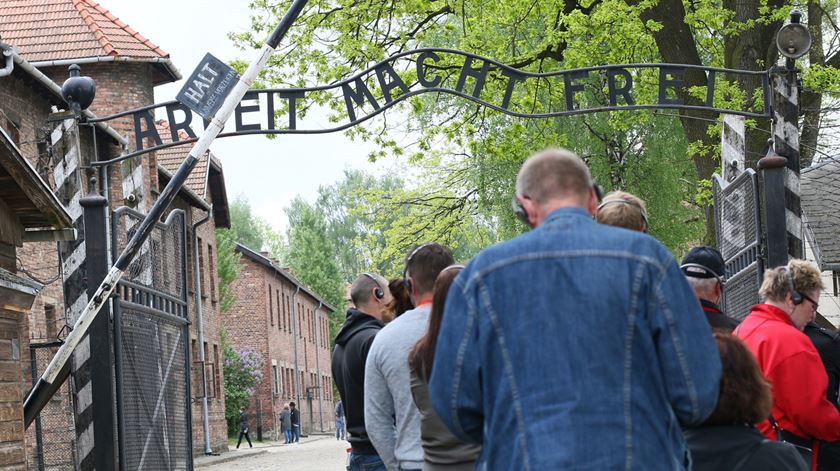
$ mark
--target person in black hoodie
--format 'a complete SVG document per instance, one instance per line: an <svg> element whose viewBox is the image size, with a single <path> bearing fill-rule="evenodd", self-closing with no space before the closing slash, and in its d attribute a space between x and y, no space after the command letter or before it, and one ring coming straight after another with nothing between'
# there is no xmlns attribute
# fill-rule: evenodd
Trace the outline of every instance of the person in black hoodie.
<svg viewBox="0 0 840 471"><path fill-rule="evenodd" d="M392 300L387 280L377 274L363 273L352 284L350 294L354 308L348 309L346 320L336 338L336 343L332 358L332 374L345 409L347 437L352 449L348 471L362 470L385 471L386 469L369 439L366 431L364 417L364 385L365 365L370 347L375 336L384 325L383 321L389 314L389 305Z"/></svg>
<svg viewBox="0 0 840 471"><path fill-rule="evenodd" d="M770 416L772 404L771 386L762 374L755 357L741 340L728 334L719 331L714 333L720 353L723 372L720 387L720 397L715 410L701 427L684 430L684 434L690 451L695 471L809 471L809 466L794 446L788 443L766 439L754 425Z"/></svg>

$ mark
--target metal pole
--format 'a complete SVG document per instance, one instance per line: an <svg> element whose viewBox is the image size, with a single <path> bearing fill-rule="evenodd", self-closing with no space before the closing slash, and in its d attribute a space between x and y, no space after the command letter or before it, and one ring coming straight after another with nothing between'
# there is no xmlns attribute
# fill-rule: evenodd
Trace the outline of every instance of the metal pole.
<svg viewBox="0 0 840 471"><path fill-rule="evenodd" d="M93 439L94 449L92 466L88 469L117 469L116 454L113 387L114 380L113 373L112 350L110 318L107 307L103 309L107 315L97 316L91 323L88 334L90 349L89 365L92 419L89 425L93 427ZM94 288L104 277L108 270L107 255L108 250L106 220L107 200L98 194L81 198L80 204L84 209L84 216L87 274L89 281L88 294L93 295Z"/></svg>
<svg viewBox="0 0 840 471"><path fill-rule="evenodd" d="M773 131L774 147L777 154L787 159L783 174L784 180L785 225L787 234L787 252L790 258L804 259L803 235L800 196L800 162L798 117L799 113L799 94L795 67L793 59L788 59L785 69L780 70L772 76L773 90Z"/></svg>
<svg viewBox="0 0 840 471"><path fill-rule="evenodd" d="M300 14L308 0L294 0L290 8L266 42L255 61L251 63L202 134L142 222L105 278L90 298L89 302L78 318L65 342L53 358L36 384L26 397L24 405L25 427L29 425L34 418L54 394L53 386L58 379L60 373L69 360L72 353L88 330L91 324L116 287L118 282L164 212L171 203L198 162L198 158L204 154L236 107L266 64L270 55L288 31L294 21Z"/></svg>
<svg viewBox="0 0 840 471"><path fill-rule="evenodd" d="M316 373L318 380L318 393L319 415L320 431L324 433L323 410L323 391L321 387L322 381L320 366L319 352L320 348L320 329L318 325L318 311L323 307L323 302L319 300L319 305L314 314L316 324L315 333L315 342L316 364Z"/></svg>
<svg viewBox="0 0 840 471"><path fill-rule="evenodd" d="M209 432L209 425L206 370L205 364L206 358L204 347L203 306L201 284L201 278L199 259L200 248L198 242L197 228L212 219L213 212L212 205L206 217L192 225L194 264L194 276L197 332L199 347L199 352L198 356L203 370L201 375L203 396L201 399L202 403L202 417L205 451L205 455L211 455L213 452L211 446Z"/></svg>
<svg viewBox="0 0 840 471"><path fill-rule="evenodd" d="M295 397L298 410L301 408L300 395L301 386L300 379L298 357L298 333L300 328L299 323L299 314L297 306L297 297L300 290L300 285L297 285L295 293L293 295L293 341L294 364L295 374L294 382L295 384Z"/></svg>
<svg viewBox="0 0 840 471"><path fill-rule="evenodd" d="M786 265L788 261L788 241L786 232L785 183L785 176L787 162L786 158L774 154L771 141L771 147L766 156L758 161L758 168L761 173L761 197L764 215L764 229L766 248L767 268L773 268L779 266Z"/></svg>

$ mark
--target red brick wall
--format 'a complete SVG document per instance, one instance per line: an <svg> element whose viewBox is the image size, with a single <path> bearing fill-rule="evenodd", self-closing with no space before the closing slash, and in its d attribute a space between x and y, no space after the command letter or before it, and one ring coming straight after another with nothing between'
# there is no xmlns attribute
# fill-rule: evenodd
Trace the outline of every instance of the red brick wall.
<svg viewBox="0 0 840 471"><path fill-rule="evenodd" d="M259 350L265 359L262 381L250 404L251 417L255 422L257 398L260 402L264 440L270 437L275 425L276 416L287 402L295 401L301 411L301 420L304 434L314 431L334 430L330 342L328 331L327 312L314 298L302 291L295 296L296 286L276 271L242 256L242 271L232 287L237 301L223 320L230 341L238 350L247 346ZM318 385L322 388L313 390L312 407L306 399L306 387ZM295 381L295 337L297 341L298 384ZM299 304L297 322L294 315L295 304ZM275 366L279 379L279 387L275 386ZM304 376L301 383L300 372ZM256 430L256 422L251 427Z"/></svg>
<svg viewBox="0 0 840 471"><path fill-rule="evenodd" d="M26 470L26 465L23 420L23 395L27 389L23 369L28 365L29 357L25 318L26 312L15 311L5 308L0 308L0 469L7 470ZM13 342L17 344L17 348L13 348Z"/></svg>

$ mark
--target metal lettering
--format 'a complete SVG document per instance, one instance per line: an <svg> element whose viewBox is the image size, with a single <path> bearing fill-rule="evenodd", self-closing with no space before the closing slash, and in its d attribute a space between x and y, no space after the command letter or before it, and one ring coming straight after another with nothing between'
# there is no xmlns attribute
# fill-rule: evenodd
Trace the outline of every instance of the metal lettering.
<svg viewBox="0 0 840 471"><path fill-rule="evenodd" d="M524 82L526 79L525 75L511 70L503 69L501 73L505 76L509 78L507 86L501 107L507 109L508 109L512 95L515 85L519 82Z"/></svg>
<svg viewBox="0 0 840 471"><path fill-rule="evenodd" d="M614 69L606 71L608 84L609 100L610 106L617 106L617 95L621 95L627 105L634 105L635 103L631 93L633 82L631 74L626 69ZM621 88L616 86L616 77L620 75L624 78L624 84Z"/></svg>
<svg viewBox="0 0 840 471"><path fill-rule="evenodd" d="M389 62L386 62L374 69L384 96L386 103L392 102L393 98L391 94L392 90L397 88L401 90L403 94L409 93L410 89L400 77ZM390 76L391 82L386 81L386 74Z"/></svg>
<svg viewBox="0 0 840 471"><path fill-rule="evenodd" d="M166 105L166 110L172 142L176 142L181 141L178 130L183 130L191 138L195 138L196 136L190 125L193 117L192 112L188 107L180 103ZM184 112L185 118L183 122L177 122L174 113L177 109Z"/></svg>
<svg viewBox="0 0 840 471"><path fill-rule="evenodd" d="M421 53L416 60L416 66L418 82L423 86L427 88L435 88L441 83L442 79L440 76L435 75L431 80L426 77L426 69L427 67L425 63L426 59L432 59L433 62L438 62L440 58L434 51L426 51Z"/></svg>
<svg viewBox="0 0 840 471"><path fill-rule="evenodd" d="M589 74L588 70L583 72L569 72L563 74L564 80L564 92L566 104L566 110L569 111L576 109L574 105L574 93L584 91L584 85L573 81L587 78Z"/></svg>
<svg viewBox="0 0 840 471"><path fill-rule="evenodd" d="M140 150L144 149L143 140L145 138L150 138L154 140L156 146L162 145L162 141L156 129L153 116L149 110L134 112L134 123L135 145L136 149ZM142 130L141 121L145 121L146 129Z"/></svg>
<svg viewBox="0 0 840 471"><path fill-rule="evenodd" d="M356 121L356 115L353 103L354 102L359 106L363 105L366 98L376 111L380 108L380 107L375 98L367 86L361 78L358 78L354 81L355 89L348 84L342 84L342 89L347 109L349 119L352 121Z"/></svg>
<svg viewBox="0 0 840 471"><path fill-rule="evenodd" d="M244 124L242 119L243 113L259 111L259 104L243 105L243 102L247 100L255 100L258 96L257 92L250 91L245 93L243 99L237 105L235 109L235 127L236 131L245 131L260 130L260 124Z"/></svg>
<svg viewBox="0 0 840 471"><path fill-rule="evenodd" d="M463 92L466 82L467 77L472 77L476 80L472 95L473 97L478 98L486 80L486 76L490 67L490 63L485 61L480 69L474 69L472 66L473 57L467 56L461 70L461 74L455 87L456 91Z"/></svg>
<svg viewBox="0 0 840 471"><path fill-rule="evenodd" d="M683 84L682 78L673 78L681 75L685 72L685 69L681 67L660 67L658 103L665 105L683 105L683 100L679 97L679 93L677 90L677 98L672 99L667 97L667 90L670 86L678 90ZM668 76L672 76L669 80Z"/></svg>
<svg viewBox="0 0 840 471"><path fill-rule="evenodd" d="M285 91L281 92L277 92L279 97L288 99L288 119L289 117L288 129L296 129L296 106L297 100L301 100L305 97L305 93L302 91Z"/></svg>

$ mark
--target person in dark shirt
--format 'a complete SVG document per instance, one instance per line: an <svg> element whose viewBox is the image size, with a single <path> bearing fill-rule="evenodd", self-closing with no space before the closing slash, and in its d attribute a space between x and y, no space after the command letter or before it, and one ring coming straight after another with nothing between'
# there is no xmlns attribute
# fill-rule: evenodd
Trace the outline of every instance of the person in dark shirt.
<svg viewBox="0 0 840 471"><path fill-rule="evenodd" d="M737 327L738 322L721 311L719 305L723 291L723 279L725 275L725 263L719 251L712 247L706 246L696 246L684 258L680 267L688 282L698 299L710 325L715 330L719 330L730 333Z"/></svg>
<svg viewBox="0 0 840 471"><path fill-rule="evenodd" d="M300 436L300 411L296 407L295 402L289 402L290 410L290 416L292 425L293 441L299 444Z"/></svg>
<svg viewBox="0 0 840 471"><path fill-rule="evenodd" d="M240 407L240 432L236 448L239 449L243 436L245 437L249 445L249 447L253 448L249 435L249 422L248 415L244 407Z"/></svg>

